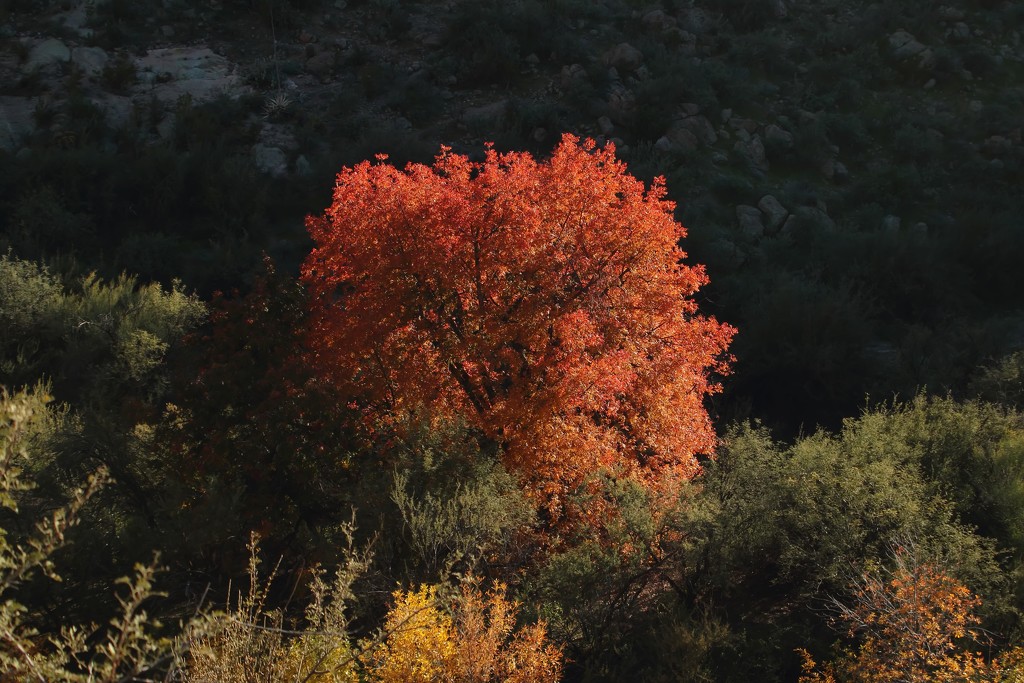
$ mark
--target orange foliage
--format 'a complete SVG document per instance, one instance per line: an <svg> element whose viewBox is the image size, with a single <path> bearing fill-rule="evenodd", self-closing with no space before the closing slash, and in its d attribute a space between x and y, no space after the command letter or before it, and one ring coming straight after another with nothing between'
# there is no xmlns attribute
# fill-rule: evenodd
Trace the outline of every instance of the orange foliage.
<svg viewBox="0 0 1024 683"><path fill-rule="evenodd" d="M660 178L649 189L628 173L610 145L602 149L567 135L546 163L523 153L500 154L489 148L482 164L444 149L431 167L411 163L402 171L380 159L340 171L332 205L323 215L306 221L316 246L303 266L303 278L314 298L311 340L317 363L354 396L371 426L398 429L409 421L459 417L502 446L506 462L557 517L568 492L579 490L599 469L650 483L694 476L699 467L694 455L712 450L715 437L702 399L718 389L709 374L726 370L724 353L734 330L698 313L692 295L706 280L702 267L681 265L684 228L675 221Z"/></svg>
<svg viewBox="0 0 1024 683"><path fill-rule="evenodd" d="M973 612L981 601L968 588L932 564L918 562L912 551L901 548L894 551L895 568L891 572L867 574L856 584L853 605L839 605L840 615L851 635L860 634L863 638L857 653L850 653L819 671L807 651L799 650L804 662L801 683L833 683L847 681L870 683L943 683L1003 680L1004 669L997 663L987 662L978 654L962 648L979 619Z"/></svg>
<svg viewBox="0 0 1024 683"><path fill-rule="evenodd" d="M546 642L546 629L544 623L537 623L515 630L517 605L505 598L506 586L500 583L486 593L482 593L475 583L466 584L455 610L455 624L458 655L456 659L455 680L468 682L499 681L503 683L533 683L554 682L560 679L562 664L562 654L559 648Z"/></svg>

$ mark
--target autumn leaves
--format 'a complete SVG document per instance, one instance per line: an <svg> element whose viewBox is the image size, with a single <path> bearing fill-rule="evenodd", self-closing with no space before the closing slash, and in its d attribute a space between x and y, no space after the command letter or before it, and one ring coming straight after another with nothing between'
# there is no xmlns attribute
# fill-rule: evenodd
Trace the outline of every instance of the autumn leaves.
<svg viewBox="0 0 1024 683"><path fill-rule="evenodd" d="M310 339L317 366L349 393L371 429L383 435L411 422L464 420L502 450L504 463L519 475L528 492L557 519L569 514L568 495L596 486L598 473L636 480L655 491L698 472L696 454L711 452L715 436L702 400L718 389L712 376L726 371L726 351L733 329L698 313L692 296L706 280L702 268L684 265L678 243L685 231L673 218L660 181L649 188L628 174L612 150L566 135L549 160L540 163L527 154L499 154L490 148L480 164L444 149L432 167L412 164L400 171L382 161L341 170L331 205L322 216L307 221L316 246L304 265L303 278L314 300Z"/></svg>

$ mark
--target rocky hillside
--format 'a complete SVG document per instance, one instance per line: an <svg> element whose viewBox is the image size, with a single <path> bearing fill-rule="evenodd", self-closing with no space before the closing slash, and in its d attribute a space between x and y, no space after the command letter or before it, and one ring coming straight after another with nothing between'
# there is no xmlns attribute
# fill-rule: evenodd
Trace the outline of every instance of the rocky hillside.
<svg viewBox="0 0 1024 683"><path fill-rule="evenodd" d="M163 281L178 278L203 291L243 285L263 249L288 266L304 252L303 217L324 207L335 170L383 151L396 159L427 160L444 144L477 155L485 143L543 153L567 130L611 142L640 176L664 175L690 233L686 250L712 277L703 306L738 327L736 375L720 408L726 416L759 415L786 427L839 420L872 396L913 393L919 387L968 393L986 365L1024 345L1024 321L1017 296L1024 285L1021 164L1024 159L1024 6L991 0L869 2L862 0L612 0L590 1L239 0L192 3L176 0L7 0L0 11L0 228L2 244L27 258L75 258L83 269L126 270Z"/></svg>

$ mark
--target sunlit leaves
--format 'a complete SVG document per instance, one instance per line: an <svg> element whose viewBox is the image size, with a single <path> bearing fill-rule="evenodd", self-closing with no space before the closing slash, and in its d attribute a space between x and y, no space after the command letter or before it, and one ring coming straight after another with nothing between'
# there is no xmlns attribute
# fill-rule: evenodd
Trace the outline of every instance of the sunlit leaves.
<svg viewBox="0 0 1024 683"><path fill-rule="evenodd" d="M561 675L561 650L547 642L544 624L535 624L516 629L516 605L505 598L505 587L499 584L486 593L474 582L468 582L448 610L438 595L436 586L424 586L414 592L396 591L394 605L388 614L384 628L387 637L373 652L368 667L372 680L382 683L431 683L438 681L459 683L555 683Z"/></svg>
<svg viewBox="0 0 1024 683"><path fill-rule="evenodd" d="M801 651L805 664L801 683L831 683L847 681L868 683L1000 681L998 664L988 662L970 648L970 639L977 635L976 627L981 620L974 614L981 601L965 586L933 562L923 560L911 542L893 547L891 568L867 572L853 584L852 599L848 603L835 600L839 616L851 636L860 636L858 651L846 654L819 671L808 653Z"/></svg>
<svg viewBox="0 0 1024 683"><path fill-rule="evenodd" d="M698 313L692 296L706 280L702 268L684 265L678 243L684 234L659 179L649 188L626 172L611 146L602 149L567 135L548 161L539 162L527 154L488 152L480 164L444 149L432 167L412 164L400 171L380 159L340 171L332 204L322 217L310 217L308 227L316 245L303 267L304 279L315 300L310 336L319 367L352 394L373 429L386 432L415 419L462 417L503 448L505 460L556 518L564 513L565 500L601 470L652 484L691 476L699 469L694 455L711 450L715 439L702 399L717 389L711 373L725 371L724 352L734 330Z"/></svg>

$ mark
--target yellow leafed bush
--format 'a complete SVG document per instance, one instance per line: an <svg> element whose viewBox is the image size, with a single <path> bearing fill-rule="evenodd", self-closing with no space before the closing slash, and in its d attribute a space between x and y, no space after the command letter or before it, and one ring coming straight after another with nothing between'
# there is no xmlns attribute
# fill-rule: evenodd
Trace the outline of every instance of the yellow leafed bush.
<svg viewBox="0 0 1024 683"><path fill-rule="evenodd" d="M425 586L414 592L395 591L395 604L388 615L385 626L387 636L380 647L373 651L369 669L374 680L383 683L449 682L454 683L554 683L560 677L562 654L560 649L546 642L546 629L540 622L515 631L516 605L505 598L506 587L501 583L484 593L476 582L469 582L455 599L451 611L442 610L435 586Z"/></svg>

